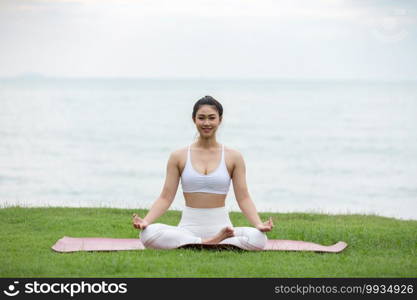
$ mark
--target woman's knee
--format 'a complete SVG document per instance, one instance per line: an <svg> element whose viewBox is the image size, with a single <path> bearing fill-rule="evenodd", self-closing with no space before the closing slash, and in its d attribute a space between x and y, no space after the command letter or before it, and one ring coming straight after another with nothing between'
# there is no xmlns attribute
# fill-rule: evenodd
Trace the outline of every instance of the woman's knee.
<svg viewBox="0 0 417 300"><path fill-rule="evenodd" d="M144 244L146 248L147 246L150 242L155 240L158 239L165 230L171 227L171 226L165 224L159 223L154 223L149 225L146 228L140 232L140 239L143 244Z"/></svg>
<svg viewBox="0 0 417 300"><path fill-rule="evenodd" d="M238 229L237 235L242 235L246 237L245 241L252 250L263 250L266 245L267 241L267 237L265 233L255 228L251 227L239 227L235 229Z"/></svg>

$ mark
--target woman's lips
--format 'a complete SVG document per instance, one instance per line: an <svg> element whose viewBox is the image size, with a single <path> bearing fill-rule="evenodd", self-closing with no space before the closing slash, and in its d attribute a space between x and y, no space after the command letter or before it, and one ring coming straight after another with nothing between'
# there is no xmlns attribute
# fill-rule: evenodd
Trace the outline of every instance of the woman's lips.
<svg viewBox="0 0 417 300"><path fill-rule="evenodd" d="M203 128L203 131L205 132L209 132L213 129L207 129Z"/></svg>

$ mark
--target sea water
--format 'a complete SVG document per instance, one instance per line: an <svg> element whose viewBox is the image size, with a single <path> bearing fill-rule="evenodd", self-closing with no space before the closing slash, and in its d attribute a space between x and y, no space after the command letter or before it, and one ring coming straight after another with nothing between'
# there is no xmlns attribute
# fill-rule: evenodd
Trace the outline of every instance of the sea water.
<svg viewBox="0 0 417 300"><path fill-rule="evenodd" d="M357 213L417 220L417 82L394 82L323 80L235 79L28 79L0 79L0 205L90 207L149 208L161 193L165 180L167 160L171 152L194 142L197 132L191 116L194 103L203 96L210 95L220 101L224 108L224 119L217 133L217 141L242 153L245 161L248 190L258 211L285 212ZM239 211L232 184L226 200L226 207L232 211ZM171 209L183 209L184 201L180 184Z"/></svg>

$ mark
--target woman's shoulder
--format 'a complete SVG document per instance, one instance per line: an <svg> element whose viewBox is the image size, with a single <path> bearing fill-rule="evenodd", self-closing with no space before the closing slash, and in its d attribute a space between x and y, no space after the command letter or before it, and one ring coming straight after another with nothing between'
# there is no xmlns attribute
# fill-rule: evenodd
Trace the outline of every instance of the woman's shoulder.
<svg viewBox="0 0 417 300"><path fill-rule="evenodd" d="M170 159L173 159L178 162L179 161L185 156L186 156L187 152L188 145L183 147L182 147L172 150L172 152L170 154Z"/></svg>
<svg viewBox="0 0 417 300"><path fill-rule="evenodd" d="M224 147L225 151L225 154L226 152L228 156L234 159L238 159L243 158L243 156L239 150L232 148L229 147L225 145Z"/></svg>

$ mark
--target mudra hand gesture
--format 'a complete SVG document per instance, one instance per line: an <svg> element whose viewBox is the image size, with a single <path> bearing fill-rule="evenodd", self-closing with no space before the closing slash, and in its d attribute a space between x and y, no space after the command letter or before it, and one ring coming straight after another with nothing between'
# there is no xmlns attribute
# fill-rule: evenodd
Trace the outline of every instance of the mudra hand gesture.
<svg viewBox="0 0 417 300"><path fill-rule="evenodd" d="M141 218L135 213L133 215L133 227L140 230L143 230L149 225L148 222Z"/></svg>
<svg viewBox="0 0 417 300"><path fill-rule="evenodd" d="M261 223L255 226L256 228L262 232L264 232L271 231L274 226L272 219L272 217L270 217L268 221Z"/></svg>

